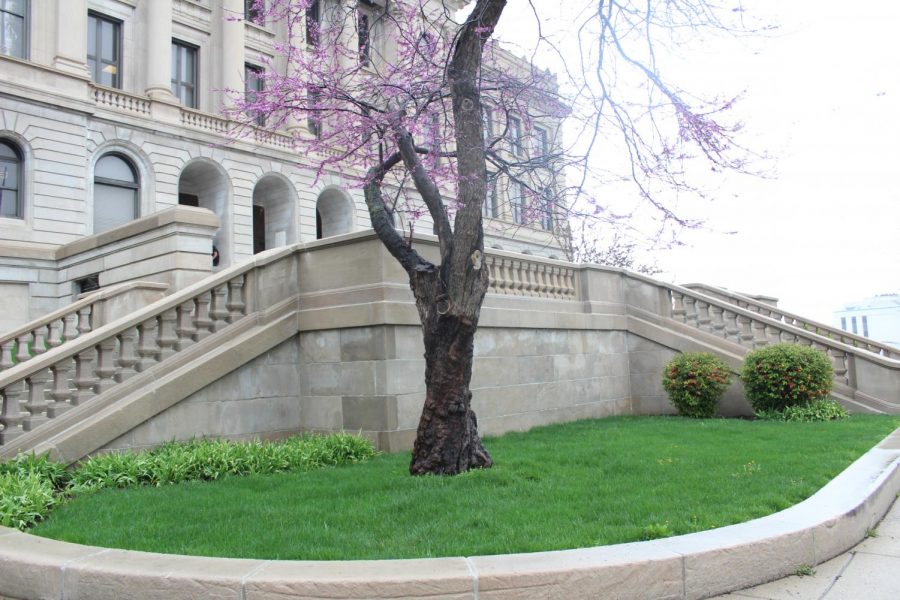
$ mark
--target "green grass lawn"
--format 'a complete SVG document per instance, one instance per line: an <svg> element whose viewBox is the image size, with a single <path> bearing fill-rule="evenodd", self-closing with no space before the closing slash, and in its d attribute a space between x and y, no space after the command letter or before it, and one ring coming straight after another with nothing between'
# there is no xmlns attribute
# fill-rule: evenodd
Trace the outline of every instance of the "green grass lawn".
<svg viewBox="0 0 900 600"><path fill-rule="evenodd" d="M32 531L37 535L90 545L192 555L278 559L375 559L493 554L586 547L688 533L745 521L781 510L808 497L900 424L900 417L856 416L848 420L822 423L622 417L557 425L485 441L497 466L455 477L408 477L408 453L382 455L362 464L305 473L227 478L223 481L123 490L109 490L82 496L60 507Z"/></svg>

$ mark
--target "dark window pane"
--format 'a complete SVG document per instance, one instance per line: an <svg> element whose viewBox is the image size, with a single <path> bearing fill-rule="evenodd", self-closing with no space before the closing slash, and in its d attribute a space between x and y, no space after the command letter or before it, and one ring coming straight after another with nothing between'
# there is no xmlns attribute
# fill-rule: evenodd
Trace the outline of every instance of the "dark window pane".
<svg viewBox="0 0 900 600"><path fill-rule="evenodd" d="M97 83L112 87L120 87L120 79L119 75L121 62L120 49L120 22L96 14L88 14L88 20L87 61L92 80Z"/></svg>
<svg viewBox="0 0 900 600"><path fill-rule="evenodd" d="M15 2L9 1L0 3L0 54L21 58L25 58L25 41L27 33L26 8L26 0L20 0Z"/></svg>
<svg viewBox="0 0 900 600"><path fill-rule="evenodd" d="M21 217L21 210L19 204L19 186L21 163L19 155L15 148L9 144L0 141L0 217Z"/></svg>

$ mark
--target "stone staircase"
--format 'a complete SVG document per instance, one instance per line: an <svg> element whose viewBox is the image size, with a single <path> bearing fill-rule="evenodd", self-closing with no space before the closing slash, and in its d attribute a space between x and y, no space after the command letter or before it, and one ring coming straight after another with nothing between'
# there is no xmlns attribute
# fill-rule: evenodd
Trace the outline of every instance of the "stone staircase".
<svg viewBox="0 0 900 600"><path fill-rule="evenodd" d="M268 251L97 327L87 316L97 305L93 296L0 339L0 396L0 460L22 452L48 452L70 463L98 450L198 391L245 366L305 330L386 324L416 325L415 309L403 274L386 254L357 272L341 272L343 265L370 260L381 248L371 234L352 234L340 238ZM721 355L737 370L745 352L777 342L799 343L824 351L834 363L836 398L856 412L900 413L900 351L796 316L748 297L704 285L678 286L619 269L581 265L492 251L485 258L493 276L482 321L489 326L540 328L555 330L585 329L621 331L671 351L706 350ZM359 282L361 272L372 281ZM304 390L291 390L299 398Z"/></svg>

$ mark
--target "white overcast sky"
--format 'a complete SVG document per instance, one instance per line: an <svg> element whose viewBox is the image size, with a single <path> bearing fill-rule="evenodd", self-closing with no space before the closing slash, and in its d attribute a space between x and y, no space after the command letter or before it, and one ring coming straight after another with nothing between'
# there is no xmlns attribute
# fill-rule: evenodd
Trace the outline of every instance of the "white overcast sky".
<svg viewBox="0 0 900 600"><path fill-rule="evenodd" d="M735 113L746 125L743 142L774 157L775 173L771 180L731 176L712 194L716 201L702 208L708 228L681 235L687 247L658 252L654 257L664 271L661 278L677 283L704 282L741 291L777 296L782 308L826 322L842 304L880 293L900 293L900 34L900 2L885 0L850 3L833 0L744 0L745 11L779 28L775 33L750 39L706 41L685 56L684 71L669 79L692 82L682 87L725 96L747 90ZM510 0L497 35L520 37L530 28L525 0ZM551 18L562 0L533 0Z"/></svg>

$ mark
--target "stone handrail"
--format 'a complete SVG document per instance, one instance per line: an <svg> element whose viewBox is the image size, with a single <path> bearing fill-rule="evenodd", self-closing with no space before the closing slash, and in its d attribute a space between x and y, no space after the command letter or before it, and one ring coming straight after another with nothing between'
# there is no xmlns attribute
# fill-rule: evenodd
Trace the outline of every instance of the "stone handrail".
<svg viewBox="0 0 900 600"><path fill-rule="evenodd" d="M744 295L703 284L688 284L684 287L727 301L740 307L780 321L788 326L799 328L856 348L877 354L886 358L895 359L900 359L900 349L889 345L885 344L826 325L777 308Z"/></svg>
<svg viewBox="0 0 900 600"><path fill-rule="evenodd" d="M853 366L857 359L865 359L900 375L900 360L884 357L801 328L789 325L779 320L709 295L680 286L657 281L637 274L629 274L630 277L659 287L668 298L670 315L664 315L688 326L718 337L750 350L776 343L793 343L812 347L826 353L833 365L835 384L856 390L857 384Z"/></svg>
<svg viewBox="0 0 900 600"><path fill-rule="evenodd" d="M168 285L149 282L128 282L89 294L71 304L30 322L0 337L0 372L27 361L61 345L66 341L70 342L100 325L97 319L100 306L106 301L129 292L137 287L165 290Z"/></svg>
<svg viewBox="0 0 900 600"><path fill-rule="evenodd" d="M0 415L0 446L108 390L136 374L163 362L187 347L230 326L248 313L243 290L247 273L257 266L256 260L232 267L117 320L0 373L0 396L3 400Z"/></svg>

